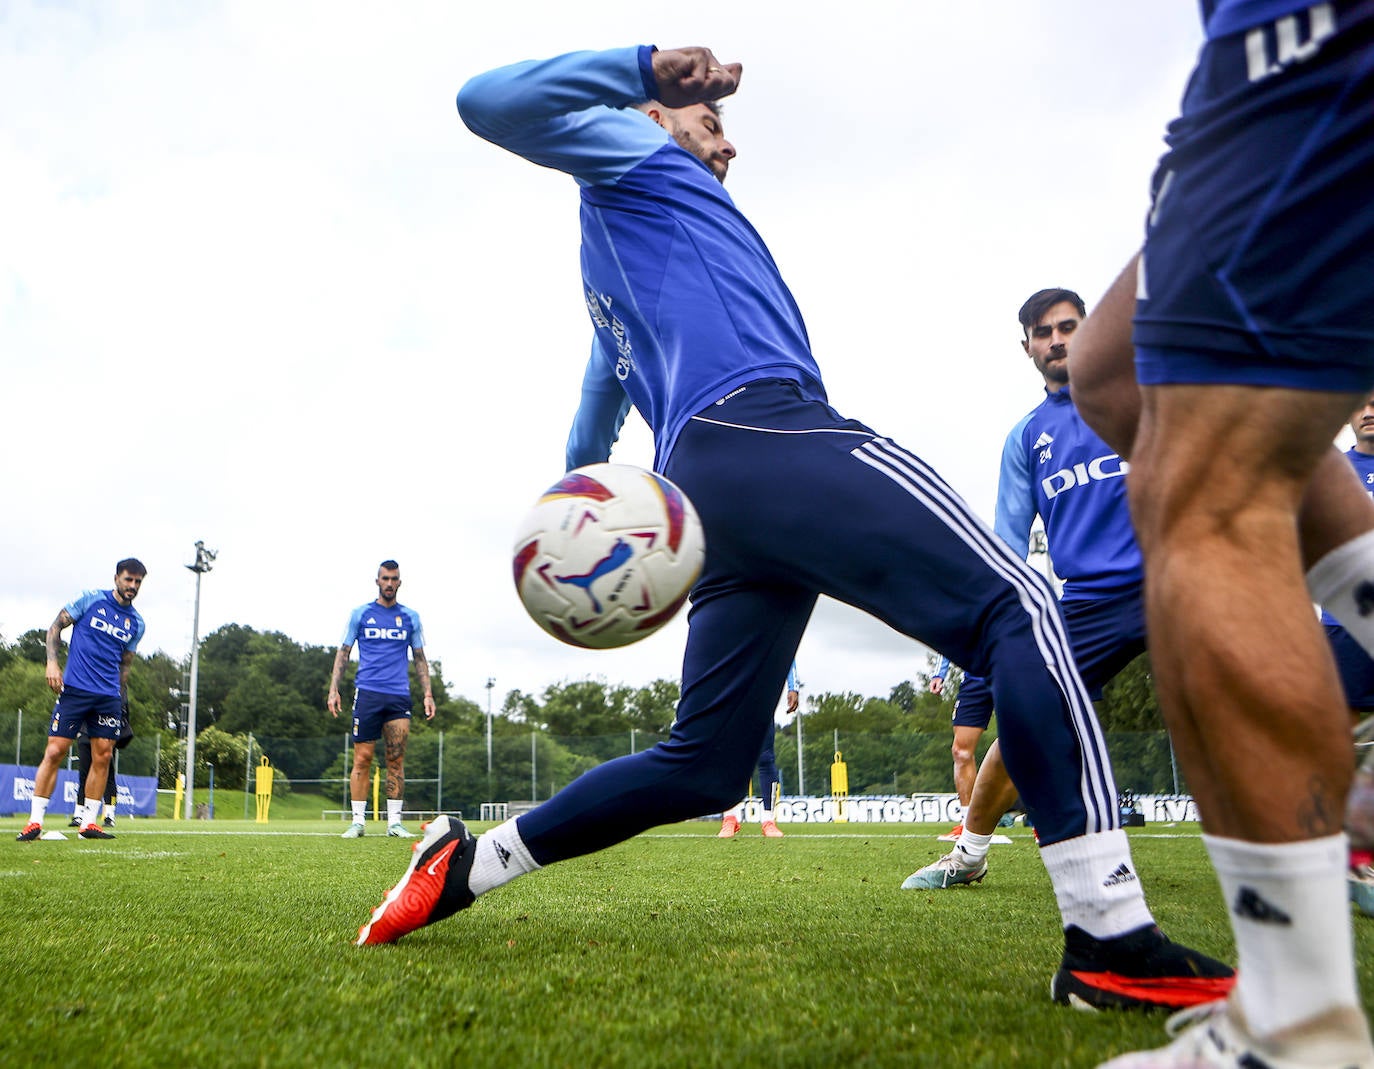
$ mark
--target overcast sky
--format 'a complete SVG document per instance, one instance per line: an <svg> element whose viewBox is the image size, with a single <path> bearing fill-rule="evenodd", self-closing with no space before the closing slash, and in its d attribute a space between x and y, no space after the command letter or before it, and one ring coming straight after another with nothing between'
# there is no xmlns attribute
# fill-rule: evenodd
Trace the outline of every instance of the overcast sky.
<svg viewBox="0 0 1374 1069"><path fill-rule="evenodd" d="M769 244L802 309L834 406L927 457L990 521L1003 436L1041 397L1039 378L1019 347L1018 306L1036 288L1067 285L1093 304L1140 241L1150 175L1202 35L1190 0L1022 0L646 5L641 0L407 3L8 3L0 8L0 352L4 374L1 636L44 627L80 589L110 585L115 560L135 554L150 568L138 605L149 626L144 650L185 656L191 644L196 539L220 553L201 593L201 634L231 622L334 646L352 607L371 599L377 562L393 556L451 690L484 704L488 676L496 695L590 677L635 684L678 675L685 620L625 651L584 652L559 645L526 618L510 583L510 545L519 517L558 475L590 337L578 279L576 185L474 138L457 120L453 95L468 76L497 65L586 47L705 45L745 66L741 90L726 106L726 131L738 149L728 188ZM852 610L824 601L802 643L798 665L809 689L880 695L924 668L926 651ZM649 465L652 446L643 425L631 426L612 459Z"/></svg>

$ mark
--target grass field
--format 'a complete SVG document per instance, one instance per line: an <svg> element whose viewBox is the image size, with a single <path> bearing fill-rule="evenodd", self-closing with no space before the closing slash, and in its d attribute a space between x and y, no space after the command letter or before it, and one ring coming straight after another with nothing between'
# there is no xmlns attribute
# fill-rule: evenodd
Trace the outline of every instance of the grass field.
<svg viewBox="0 0 1374 1069"><path fill-rule="evenodd" d="M1110 1054L1162 1041L1162 1015L1086 1014L1055 1006L1047 997L1061 942L1053 896L1029 834L1015 828L1013 845L993 847L989 879L981 886L945 892L901 892L900 880L943 850L934 825L789 826L784 840L763 840L751 824L733 841L715 839L716 824L696 822L662 828L612 849L524 878L479 900L472 909L389 947L355 948L356 929L407 864L410 843L372 832L360 841L340 841L341 822L273 819L272 824L121 819L116 841L13 842L23 820L0 820L0 900L5 904L0 949L0 1064L66 1068L80 1061L122 1066L432 1066L496 1067L1093 1066ZM1133 846L1156 915L1170 935L1229 961L1234 957L1224 911L1195 827L1151 827L1132 832ZM1374 920L1356 919L1362 990L1374 992Z"/></svg>

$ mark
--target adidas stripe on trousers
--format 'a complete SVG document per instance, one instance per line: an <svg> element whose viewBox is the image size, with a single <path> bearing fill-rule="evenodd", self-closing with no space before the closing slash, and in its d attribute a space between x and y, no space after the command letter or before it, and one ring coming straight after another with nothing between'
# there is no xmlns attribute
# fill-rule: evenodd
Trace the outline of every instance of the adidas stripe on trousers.
<svg viewBox="0 0 1374 1069"><path fill-rule="evenodd" d="M543 865L607 847L656 825L718 812L743 795L815 601L820 593L860 608L992 682L1004 759L1044 845L1120 826L1115 787L1098 721L1074 664L1060 608L1049 583L1006 545L921 458L856 422L847 420L794 382L760 379L697 414L682 431L664 472L691 498L703 522L707 547L704 573L693 591L677 718L669 740L643 752L601 764L517 821L533 860Z"/></svg>

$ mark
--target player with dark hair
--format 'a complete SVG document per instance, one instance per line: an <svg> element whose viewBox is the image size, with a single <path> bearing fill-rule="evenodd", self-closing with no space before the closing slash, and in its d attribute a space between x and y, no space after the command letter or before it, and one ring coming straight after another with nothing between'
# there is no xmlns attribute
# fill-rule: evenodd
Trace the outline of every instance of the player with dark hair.
<svg viewBox="0 0 1374 1069"><path fill-rule="evenodd" d="M353 765L350 777L351 823L342 838L358 838L365 834L367 790L377 739L385 739L388 837L413 837L401 821L404 793L404 764L412 710L408 665L413 656L426 719L433 719L436 711L420 618L414 610L396 601L401 581L398 562L389 559L380 563L375 581L380 595L373 601L356 608L350 616L334 660L326 706L336 718L343 705L339 687L354 644L358 644L359 660L352 713Z"/></svg>
<svg viewBox="0 0 1374 1069"><path fill-rule="evenodd" d="M1056 1000L1101 1006L1186 1005L1229 989L1230 969L1164 938L1150 915L1119 819L1110 767L1095 716L1073 662L1057 600L1047 581L1010 550L920 458L831 408L797 307L764 243L720 185L735 155L717 111L702 104L734 92L742 70L701 48L661 51L645 46L517 64L472 78L459 94L459 114L476 133L535 162L572 174L581 190L583 291L595 338L582 398L615 416L628 396L656 435L656 467L692 499L706 532L706 565L693 593L677 717L669 741L588 771L542 805L473 839L461 824L442 816L429 825L409 868L359 933L358 944L390 942L469 905L476 896L541 867L606 847L659 824L700 816L733 802L753 767L812 609L821 593L859 607L993 681L1005 756L1038 828L1065 929L1065 955L1052 984ZM609 447L613 431L578 436ZM607 459L591 448L570 463Z"/></svg>
<svg viewBox="0 0 1374 1069"><path fill-rule="evenodd" d="M1355 481L1330 441L1374 383L1374 38L1374 3L1364 0L1311 4L1297 0L1207 0L1202 6L1207 38L1154 178L1144 246L1086 324L1078 351L1086 377L1075 381L1086 418L1131 461L1130 503L1145 564L1146 612L1161 708L1205 828L1204 839L1228 906L1241 967L1231 996L1170 1027L1177 1037L1167 1048L1116 1058L1115 1069L1198 1065L1257 1066L1374 1066L1374 1052L1356 981L1346 882L1347 839L1341 827L1353 771L1347 712L1332 656L1310 607L1313 595L1350 628L1374 624L1360 604L1369 590L1367 496L1348 494ZM1133 341L1139 394L1112 388Z"/></svg>
<svg viewBox="0 0 1374 1069"><path fill-rule="evenodd" d="M120 734L129 669L145 629L144 620L132 606L146 574L146 567L134 557L118 561L112 589L86 591L61 609L46 632L46 681L58 697L48 732L48 743L35 775L29 822L16 838L21 842L39 839L61 761L66 757L77 734L84 730L91 740L91 757L86 781L88 794L78 801L79 836L88 839L114 839L97 825L115 743ZM58 659L62 630L72 627L65 674Z"/></svg>
<svg viewBox="0 0 1374 1069"><path fill-rule="evenodd" d="M1141 559L1132 528L1126 493L1126 463L1081 419L1069 390L1071 347L1087 309L1077 292L1052 287L1035 292L1017 312L1023 331L1022 348L1042 377L1046 398L1012 428L1003 445L994 530L1018 553L1029 552L1033 522L1040 516L1057 573L1063 580L1062 605L1076 662L1093 700L1100 699L1103 686L1146 648ZM959 837L952 851L908 877L901 886L908 889L947 888L981 881L987 873L986 855L998 821L1017 794L1004 765L1000 745L994 742L978 772ZM971 710L962 717L966 726L986 728L992 713L992 695L985 678L966 677L959 697Z"/></svg>

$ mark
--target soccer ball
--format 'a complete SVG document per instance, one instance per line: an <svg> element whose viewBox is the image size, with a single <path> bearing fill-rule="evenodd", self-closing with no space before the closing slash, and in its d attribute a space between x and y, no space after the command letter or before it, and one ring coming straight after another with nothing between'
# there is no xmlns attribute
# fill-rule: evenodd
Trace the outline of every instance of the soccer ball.
<svg viewBox="0 0 1374 1069"><path fill-rule="evenodd" d="M595 464L572 470L545 492L520 524L513 559L514 579L519 596L530 616L548 633L569 644L587 648L613 648L633 643L655 632L676 614L700 573L704 557L704 535L695 510L681 490L660 475L625 464Z"/></svg>

